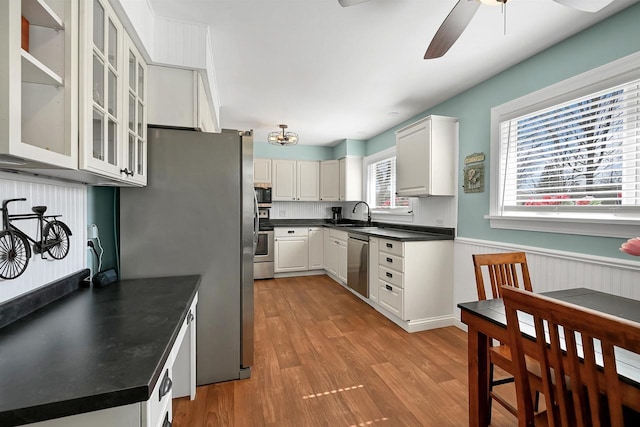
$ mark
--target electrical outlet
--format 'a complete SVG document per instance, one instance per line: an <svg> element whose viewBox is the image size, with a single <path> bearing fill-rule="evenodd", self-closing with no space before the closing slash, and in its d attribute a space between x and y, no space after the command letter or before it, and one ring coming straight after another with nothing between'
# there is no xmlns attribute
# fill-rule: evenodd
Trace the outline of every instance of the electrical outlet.
<svg viewBox="0 0 640 427"><path fill-rule="evenodd" d="M94 224L92 224L87 226L87 239L94 239L98 238L98 229L96 225Z"/></svg>

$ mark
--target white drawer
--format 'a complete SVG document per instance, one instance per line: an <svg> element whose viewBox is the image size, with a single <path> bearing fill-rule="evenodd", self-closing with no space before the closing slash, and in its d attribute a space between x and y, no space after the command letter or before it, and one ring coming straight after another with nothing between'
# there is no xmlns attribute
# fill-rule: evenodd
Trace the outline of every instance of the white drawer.
<svg viewBox="0 0 640 427"><path fill-rule="evenodd" d="M378 294L379 304L400 318L403 318L403 289L402 289L380 280Z"/></svg>
<svg viewBox="0 0 640 427"><path fill-rule="evenodd" d="M348 239L348 232L340 230L333 228L331 228L329 232L330 237L345 241L349 240Z"/></svg>
<svg viewBox="0 0 640 427"><path fill-rule="evenodd" d="M282 227L274 228L274 237L308 237L308 227L292 227L288 228Z"/></svg>
<svg viewBox="0 0 640 427"><path fill-rule="evenodd" d="M380 251L403 257L404 255L404 246L402 242L394 240L380 239L379 249Z"/></svg>
<svg viewBox="0 0 640 427"><path fill-rule="evenodd" d="M171 405L172 395L171 389L172 385L172 368L173 361L170 356L163 368L149 399L142 403L142 425L146 427L156 427L161 426L167 411L167 408ZM171 420L171 413L169 417Z"/></svg>
<svg viewBox="0 0 640 427"><path fill-rule="evenodd" d="M167 400L165 407L163 409L155 427L165 427L171 425L172 417L172 402L171 400Z"/></svg>
<svg viewBox="0 0 640 427"><path fill-rule="evenodd" d="M379 252L379 265L391 269L395 270L399 272L404 272L404 258L396 255L393 255L389 253Z"/></svg>
<svg viewBox="0 0 640 427"><path fill-rule="evenodd" d="M394 285L398 287L403 288L403 273L398 272L398 271L379 266L379 279Z"/></svg>

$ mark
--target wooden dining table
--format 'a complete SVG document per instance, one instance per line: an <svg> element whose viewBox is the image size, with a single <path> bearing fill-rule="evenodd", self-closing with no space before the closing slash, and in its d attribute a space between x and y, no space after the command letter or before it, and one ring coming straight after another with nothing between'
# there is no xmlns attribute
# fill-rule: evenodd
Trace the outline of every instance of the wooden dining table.
<svg viewBox="0 0 640 427"><path fill-rule="evenodd" d="M508 345L509 339L505 311L502 299L496 299L461 303L457 305L461 310L461 321L468 326L468 376L469 398L469 426L487 426L489 418L489 360L488 353L491 339L496 339ZM640 323L640 301L613 295L585 288L569 289L542 293L542 295ZM640 356L634 353L616 351L617 368L624 397L624 404L640 412ZM525 352L535 352L535 344L533 336L531 340L525 340ZM520 318L523 333L531 327Z"/></svg>

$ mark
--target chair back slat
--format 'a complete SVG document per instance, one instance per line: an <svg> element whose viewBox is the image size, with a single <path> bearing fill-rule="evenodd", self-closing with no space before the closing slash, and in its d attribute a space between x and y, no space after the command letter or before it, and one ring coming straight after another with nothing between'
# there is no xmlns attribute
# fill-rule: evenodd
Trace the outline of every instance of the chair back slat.
<svg viewBox="0 0 640 427"><path fill-rule="evenodd" d="M526 254L523 252L510 252L508 253L484 254L476 254L472 255L476 280L478 299L483 300L487 299L487 295L484 280L483 267L486 267L487 276L490 282L491 298L499 298L501 295L501 286L511 286L527 290L532 291L531 282L527 265Z"/></svg>
<svg viewBox="0 0 640 427"><path fill-rule="evenodd" d="M616 427L623 427L623 395L617 370L614 347L622 348L635 353L640 353L640 324L585 308L521 290L510 285L500 289L504 300L515 372L519 422L520 426L533 425L533 408L531 400L531 388L524 356L524 341L531 338L523 337L517 312L527 313L532 316L536 337L535 354L526 354L539 362L541 373L549 426L589 426L598 427L602 423ZM597 366L596 358L603 361Z"/></svg>

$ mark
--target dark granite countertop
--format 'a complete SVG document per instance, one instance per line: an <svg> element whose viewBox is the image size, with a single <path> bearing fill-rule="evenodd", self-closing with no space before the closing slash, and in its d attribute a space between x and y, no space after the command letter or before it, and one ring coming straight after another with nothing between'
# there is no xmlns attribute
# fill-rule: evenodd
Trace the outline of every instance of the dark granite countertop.
<svg viewBox="0 0 640 427"><path fill-rule="evenodd" d="M338 229L346 232L363 234L370 236L402 241L420 241L443 240L453 240L455 235L455 229L451 228L441 227L412 226L408 225L373 222L371 226L367 226L366 222L356 221L345 221L335 224L329 220L319 219L275 219L268 222L274 227L308 227L323 226Z"/></svg>
<svg viewBox="0 0 640 427"><path fill-rule="evenodd" d="M0 329L0 426L14 426L148 400L161 372L199 286L200 276L181 276L160 278L124 280L102 288L81 288L54 302Z"/></svg>

